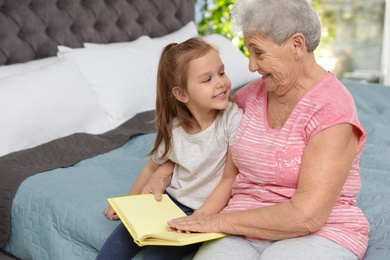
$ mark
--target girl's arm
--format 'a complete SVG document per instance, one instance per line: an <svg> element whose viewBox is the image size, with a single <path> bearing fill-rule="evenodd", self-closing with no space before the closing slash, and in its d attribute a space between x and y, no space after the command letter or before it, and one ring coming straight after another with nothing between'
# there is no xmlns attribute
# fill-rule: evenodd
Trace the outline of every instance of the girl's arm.
<svg viewBox="0 0 390 260"><path fill-rule="evenodd" d="M128 194L129 195L131 195L140 194L144 185L146 184L153 174L159 167L159 165L155 163L152 159L148 159L150 160L145 164L134 183ZM104 211L105 216L109 219L112 220L119 220L119 218L113 209L109 204Z"/></svg>
<svg viewBox="0 0 390 260"><path fill-rule="evenodd" d="M129 195L141 194L142 190L144 186L149 180L157 170L157 169L161 166L157 164L151 159L149 159L149 160L142 169L130 190L128 194Z"/></svg>
<svg viewBox="0 0 390 260"><path fill-rule="evenodd" d="M193 215L202 215L216 213L220 212L228 202L231 196L231 188L234 181L238 173L238 169L234 164L232 158L232 154L230 146L227 152L227 157L225 166L224 171L222 177L220 181L212 193L209 197L203 204L203 205L196 210Z"/></svg>
<svg viewBox="0 0 390 260"><path fill-rule="evenodd" d="M169 185L171 181L175 164L172 161L168 160L168 161L161 165L148 180L146 184L143 187L141 191L142 194L146 194L149 193L154 194L154 196L157 201L161 201L162 197L162 194L166 189Z"/></svg>

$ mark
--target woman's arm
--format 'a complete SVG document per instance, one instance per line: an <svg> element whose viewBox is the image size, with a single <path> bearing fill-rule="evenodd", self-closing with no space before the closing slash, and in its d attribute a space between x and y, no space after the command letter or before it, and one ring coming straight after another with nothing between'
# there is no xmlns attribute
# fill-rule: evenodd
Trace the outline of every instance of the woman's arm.
<svg viewBox="0 0 390 260"><path fill-rule="evenodd" d="M238 170L234 164L232 158L232 154L230 146L227 152L227 158L222 177L220 181L212 193L209 197L194 213L194 215L199 215L217 213L221 211L225 207L231 196L231 188L236 176L237 176Z"/></svg>
<svg viewBox="0 0 390 260"><path fill-rule="evenodd" d="M324 130L311 138L307 145L303 155L298 186L295 194L290 201L266 207L236 212L197 216L176 219L169 222L170 228L182 231L207 232L220 232L257 237L265 239L276 240L299 236L314 232L321 228L330 214L333 207L348 176L358 145L358 130L349 124L340 124Z"/></svg>

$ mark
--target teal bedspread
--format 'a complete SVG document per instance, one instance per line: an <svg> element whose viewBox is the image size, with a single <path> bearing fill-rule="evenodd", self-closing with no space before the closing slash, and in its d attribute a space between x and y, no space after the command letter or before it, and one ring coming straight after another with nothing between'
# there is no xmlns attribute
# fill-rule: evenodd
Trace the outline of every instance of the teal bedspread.
<svg viewBox="0 0 390 260"><path fill-rule="evenodd" d="M147 159L144 155L148 153L153 144L155 135L151 133L132 136L124 145L109 152L81 161L70 167L57 168L34 175L24 180L17 191L12 206L10 237L2 249L22 259L79 260L94 259L105 240L119 222L113 221L108 221L102 213L107 204L106 198L126 194L135 178ZM361 174L362 184L361 191L358 196L358 204L363 210L370 223L371 227L369 245L364 260L390 260L390 87L357 83L349 80L344 82L354 97L360 120L368 134L367 143L361 158Z"/></svg>
<svg viewBox="0 0 390 260"><path fill-rule="evenodd" d="M136 135L121 147L105 154L88 159L67 168L60 168L35 175L26 179L19 188L13 202L11 221L11 230L8 242L3 249L22 259L59 260L82 260L95 259L97 253L108 236L117 225L118 221L108 221L102 212L107 205L106 198L127 194L136 176L147 160L144 156L149 152L154 141L154 134Z"/></svg>
<svg viewBox="0 0 390 260"><path fill-rule="evenodd" d="M358 198L358 204L362 209L370 224L371 229L368 249L364 259L375 260L390 260L390 86L385 87L372 84L362 84L351 81L342 82L348 87L355 100L359 115L359 119L367 131L367 142L360 161L362 186Z"/></svg>

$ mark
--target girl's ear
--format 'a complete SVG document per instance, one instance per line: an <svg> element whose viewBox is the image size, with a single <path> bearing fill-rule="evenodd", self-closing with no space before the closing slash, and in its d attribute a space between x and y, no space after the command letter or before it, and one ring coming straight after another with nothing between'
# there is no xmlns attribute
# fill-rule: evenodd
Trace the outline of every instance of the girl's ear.
<svg viewBox="0 0 390 260"><path fill-rule="evenodd" d="M189 99L187 93L182 91L179 87L178 88L177 86L172 88L172 93L175 97L178 100L183 103L187 103Z"/></svg>

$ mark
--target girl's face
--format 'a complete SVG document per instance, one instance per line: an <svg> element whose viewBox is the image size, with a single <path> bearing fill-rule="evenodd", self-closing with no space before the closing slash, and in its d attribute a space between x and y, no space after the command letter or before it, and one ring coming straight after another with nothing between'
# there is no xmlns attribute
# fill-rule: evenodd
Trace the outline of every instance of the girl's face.
<svg viewBox="0 0 390 260"><path fill-rule="evenodd" d="M247 33L244 38L246 46L249 52L249 70L253 72L257 71L262 77L267 91L276 91L282 87L288 85L293 80L296 75L296 65L293 51L290 40L281 45L274 43L270 37L264 37L257 33Z"/></svg>
<svg viewBox="0 0 390 260"><path fill-rule="evenodd" d="M231 88L231 84L230 80L225 73L224 65L221 60L218 52L212 49L203 56L199 58L192 60L189 65L189 71L187 88L188 94L188 101L186 104L191 111L194 112L194 110L208 112L211 110L221 110L227 107Z"/></svg>

